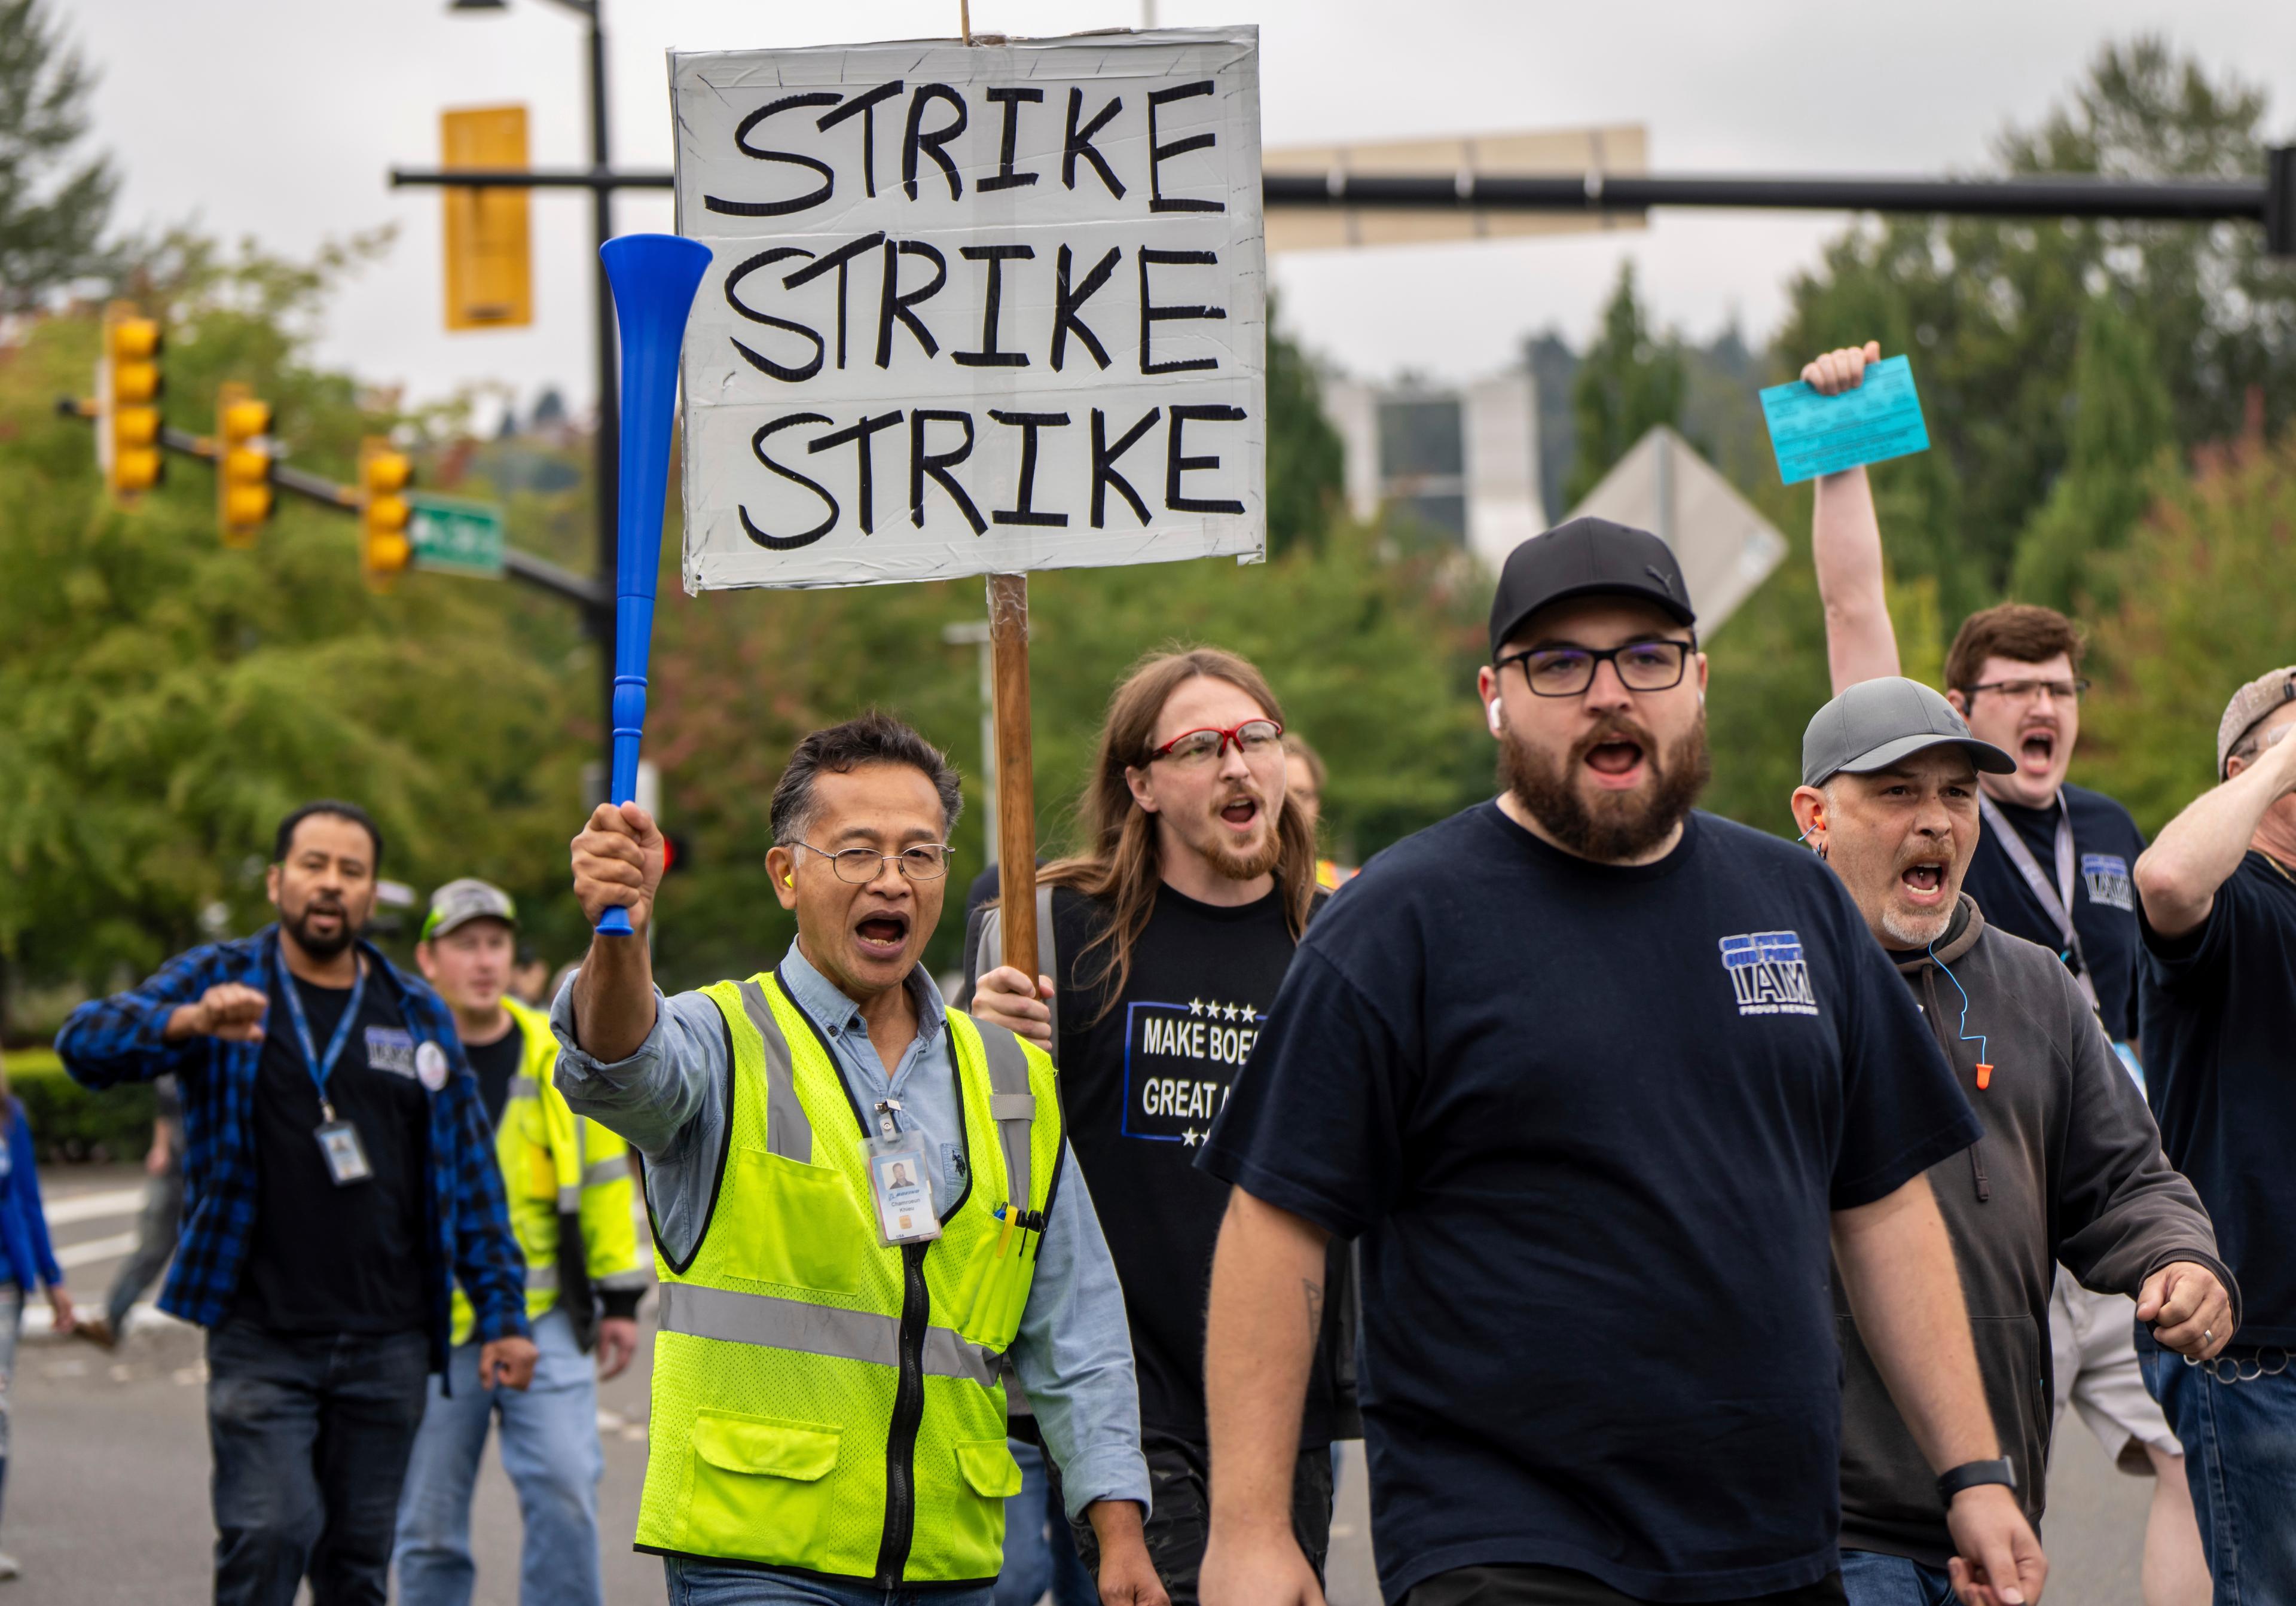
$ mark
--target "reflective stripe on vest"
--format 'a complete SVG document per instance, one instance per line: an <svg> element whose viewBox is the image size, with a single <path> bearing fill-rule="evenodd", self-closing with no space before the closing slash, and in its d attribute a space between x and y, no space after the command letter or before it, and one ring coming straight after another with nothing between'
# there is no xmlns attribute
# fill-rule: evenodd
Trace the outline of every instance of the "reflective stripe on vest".
<svg viewBox="0 0 2296 1606"><path fill-rule="evenodd" d="M763 1346L892 1367L898 1364L900 1325L898 1318L691 1283L664 1283L660 1295L660 1330L729 1342ZM967 1343L951 1329L935 1326L926 1330L922 1356L925 1374L962 1379L987 1389L995 1382L998 1361L991 1352Z"/></svg>
<svg viewBox="0 0 2296 1606"><path fill-rule="evenodd" d="M996 1124L1004 1160L1011 1199L1025 1210L1031 1197L1030 1148L1031 1129L1036 1113L1036 1100L1029 1089L1028 1064L1017 1037L1008 1031L992 1028L981 1031L983 1053L993 1092L990 1101L991 1118Z"/></svg>
<svg viewBox="0 0 2296 1606"><path fill-rule="evenodd" d="M753 978L737 984L744 1010L764 1041L767 1099L767 1138L769 1151L802 1163L812 1163L813 1135L811 1125L797 1093L788 1044L759 986Z"/></svg>

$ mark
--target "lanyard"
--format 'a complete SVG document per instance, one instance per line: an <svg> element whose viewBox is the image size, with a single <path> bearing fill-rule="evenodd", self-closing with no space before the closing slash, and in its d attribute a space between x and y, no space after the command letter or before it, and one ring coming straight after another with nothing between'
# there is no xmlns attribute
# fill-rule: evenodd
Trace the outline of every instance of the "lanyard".
<svg viewBox="0 0 2296 1606"><path fill-rule="evenodd" d="M2076 981L2093 1009L2100 1006L2070 911L2074 880L2075 849L2069 815L2060 791L2054 800L2058 812L2054 844L2057 884L2052 887L2026 842L1989 796L1980 791L1980 808L1985 828L1998 841L2047 915L2058 928L2063 945L2061 955L2074 971Z"/></svg>
<svg viewBox="0 0 2296 1606"><path fill-rule="evenodd" d="M299 1046L318 1096L324 1120L332 1122L336 1116L326 1096L326 1083L348 1041L359 1015L366 974L363 964L359 966L349 998L323 1058L317 1053L295 979L284 970L283 962L280 966L283 986Z"/></svg>

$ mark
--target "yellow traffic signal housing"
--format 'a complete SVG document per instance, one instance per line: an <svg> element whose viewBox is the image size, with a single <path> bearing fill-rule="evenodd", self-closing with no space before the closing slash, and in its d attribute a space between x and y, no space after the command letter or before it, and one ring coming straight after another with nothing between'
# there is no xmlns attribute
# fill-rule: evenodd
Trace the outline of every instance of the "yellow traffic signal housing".
<svg viewBox="0 0 2296 1606"><path fill-rule="evenodd" d="M163 388L159 361L162 337L158 321L143 316L134 303L110 303L105 312L96 379L98 459L108 495L115 505L130 509L163 478L164 461L160 444L161 423L157 400Z"/></svg>
<svg viewBox="0 0 2296 1606"><path fill-rule="evenodd" d="M521 188L444 188L443 193L447 329L450 331L528 326L533 322L528 190ZM529 164L526 110L521 105L446 111L441 116L441 168L524 168Z"/></svg>
<svg viewBox="0 0 2296 1606"><path fill-rule="evenodd" d="M244 548L255 545L261 527L274 512L274 496L269 482L272 455L265 438L271 422L271 408L242 382L227 381L218 387L213 441L217 475L217 504L219 532L224 545Z"/></svg>
<svg viewBox="0 0 2296 1606"><path fill-rule="evenodd" d="M394 578L408 567L412 553L407 529L412 510L402 494L413 478L411 462L382 436L365 438L359 454L357 486L362 538L362 569L371 587L386 590Z"/></svg>

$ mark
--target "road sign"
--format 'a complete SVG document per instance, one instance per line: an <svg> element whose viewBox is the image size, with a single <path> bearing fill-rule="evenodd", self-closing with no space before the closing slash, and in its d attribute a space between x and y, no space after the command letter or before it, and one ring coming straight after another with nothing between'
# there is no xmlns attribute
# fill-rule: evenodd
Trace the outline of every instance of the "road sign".
<svg viewBox="0 0 2296 1606"><path fill-rule="evenodd" d="M1724 476L1669 428L1654 425L1568 516L1596 516L1654 532L1675 552L1697 614L1701 637L1710 636L1783 560L1788 549L1786 539L1742 497Z"/></svg>
<svg viewBox="0 0 2296 1606"><path fill-rule="evenodd" d="M499 504L417 493L405 497L411 512L407 528L414 565L419 569L483 578L502 578L505 547L504 515Z"/></svg>
<svg viewBox="0 0 2296 1606"><path fill-rule="evenodd" d="M449 331L527 326L532 324L532 294L528 193L521 188L447 188L443 198L447 326ZM521 105L446 111L441 117L442 168L523 168L528 160L526 111Z"/></svg>
<svg viewBox="0 0 2296 1606"><path fill-rule="evenodd" d="M1314 177L1337 193L1349 183L1404 176L1451 175L1466 186L1480 179L1547 176L1582 176L1592 191L1608 176L1640 176L1646 171L1647 134L1642 124L1265 151L1261 168L1268 177ZM1643 228L1639 212L1592 210L1576 212L1380 207L1375 204L1312 209L1268 207L1265 248L1271 252Z"/></svg>

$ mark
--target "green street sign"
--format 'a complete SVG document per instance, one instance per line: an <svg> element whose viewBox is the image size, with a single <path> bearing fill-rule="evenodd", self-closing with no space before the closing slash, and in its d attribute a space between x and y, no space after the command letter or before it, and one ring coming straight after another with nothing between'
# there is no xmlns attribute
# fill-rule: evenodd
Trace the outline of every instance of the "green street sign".
<svg viewBox="0 0 2296 1606"><path fill-rule="evenodd" d="M417 493L407 496L410 512L408 532L414 568L483 578L500 578L504 571L505 545L504 514L499 504Z"/></svg>

